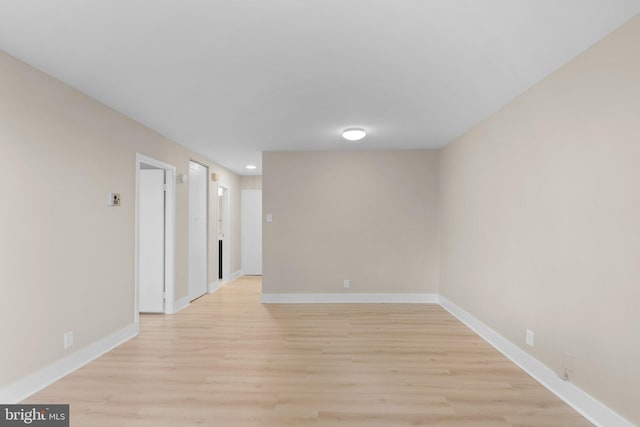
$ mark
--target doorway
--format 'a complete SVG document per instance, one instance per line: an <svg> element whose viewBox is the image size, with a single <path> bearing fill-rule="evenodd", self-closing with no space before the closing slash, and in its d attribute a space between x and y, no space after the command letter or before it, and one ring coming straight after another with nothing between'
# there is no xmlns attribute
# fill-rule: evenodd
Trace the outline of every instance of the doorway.
<svg viewBox="0 0 640 427"><path fill-rule="evenodd" d="M144 155L136 154L136 214L135 257L136 272L135 277L135 296L134 313L137 324L140 312L159 313L174 313L175 239L175 167Z"/></svg>
<svg viewBox="0 0 640 427"><path fill-rule="evenodd" d="M190 161L189 172L189 244L188 257L189 261L188 282L188 288L189 300L192 301L206 293L208 286L207 250L208 236L208 168L194 161Z"/></svg>
<svg viewBox="0 0 640 427"><path fill-rule="evenodd" d="M231 276L230 267L231 250L230 237L230 226L229 222L230 218L230 194L229 187L219 184L218 185L218 231L219 253L219 267L218 278L224 282L229 281Z"/></svg>
<svg viewBox="0 0 640 427"><path fill-rule="evenodd" d="M262 275L262 190L242 190L241 195L241 261L243 274L248 275Z"/></svg>

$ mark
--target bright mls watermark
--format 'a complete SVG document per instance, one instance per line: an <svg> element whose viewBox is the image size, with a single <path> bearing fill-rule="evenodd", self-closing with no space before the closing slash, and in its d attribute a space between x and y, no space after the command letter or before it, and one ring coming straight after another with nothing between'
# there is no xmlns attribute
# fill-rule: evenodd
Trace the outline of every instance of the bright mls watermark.
<svg viewBox="0 0 640 427"><path fill-rule="evenodd" d="M28 426L57 427L69 427L69 404L52 404L50 405L0 405L0 427L11 426Z"/></svg>

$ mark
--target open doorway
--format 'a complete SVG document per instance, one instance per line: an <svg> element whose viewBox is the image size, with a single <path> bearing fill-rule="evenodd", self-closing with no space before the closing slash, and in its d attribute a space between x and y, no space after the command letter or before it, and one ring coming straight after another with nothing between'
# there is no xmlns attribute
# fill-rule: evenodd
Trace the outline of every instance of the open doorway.
<svg viewBox="0 0 640 427"><path fill-rule="evenodd" d="M231 244L230 243L230 194L229 187L219 184L218 185L218 222L219 264L218 278L223 282L229 281L231 276L230 267Z"/></svg>
<svg viewBox="0 0 640 427"><path fill-rule="evenodd" d="M136 154L136 214L135 257L136 272L135 277L135 296L134 313L136 323L139 322L139 312L162 313L170 314L174 312L175 240L175 167L144 155Z"/></svg>

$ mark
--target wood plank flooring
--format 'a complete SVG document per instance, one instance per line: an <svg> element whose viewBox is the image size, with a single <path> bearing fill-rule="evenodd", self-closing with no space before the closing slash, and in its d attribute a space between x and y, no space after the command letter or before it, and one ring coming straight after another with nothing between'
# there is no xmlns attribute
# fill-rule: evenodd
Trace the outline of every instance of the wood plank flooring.
<svg viewBox="0 0 640 427"><path fill-rule="evenodd" d="M247 426L390 427L413 426L587 426L591 424L532 379L439 306L403 304L346 304L260 305L259 298L261 283L259 278L241 278L211 295L204 296L176 315L142 315L140 335L28 399L27 403L71 403L71 425L75 427L208 426L242 427Z"/></svg>

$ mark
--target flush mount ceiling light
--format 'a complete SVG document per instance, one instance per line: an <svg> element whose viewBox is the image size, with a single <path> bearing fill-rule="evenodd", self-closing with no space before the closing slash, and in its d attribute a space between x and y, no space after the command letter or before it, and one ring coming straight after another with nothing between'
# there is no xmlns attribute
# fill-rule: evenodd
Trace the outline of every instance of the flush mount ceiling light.
<svg viewBox="0 0 640 427"><path fill-rule="evenodd" d="M254 165L248 165L247 164L246 169L252 170L255 170L257 167Z"/></svg>
<svg viewBox="0 0 640 427"><path fill-rule="evenodd" d="M347 128L349 129L345 129L342 133L342 137L347 140L350 141L357 141L362 139L366 136L366 132L364 129L360 128Z"/></svg>

